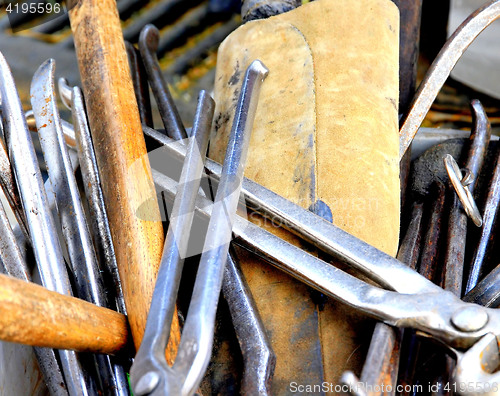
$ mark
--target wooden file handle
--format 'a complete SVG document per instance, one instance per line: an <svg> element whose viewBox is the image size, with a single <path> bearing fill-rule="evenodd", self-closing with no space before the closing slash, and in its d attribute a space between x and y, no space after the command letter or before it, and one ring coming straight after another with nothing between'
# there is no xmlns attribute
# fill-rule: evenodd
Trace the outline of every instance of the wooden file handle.
<svg viewBox="0 0 500 396"><path fill-rule="evenodd" d="M108 309L99 307L79 299L48 290L36 284L22 281L5 275L0 275L0 339L4 341L19 343L35 346L110 354L115 354L127 345L129 338L129 333L126 316Z"/></svg>
<svg viewBox="0 0 500 396"><path fill-rule="evenodd" d="M119 18L114 0L74 0L69 12L91 131L102 181L102 186L118 263L129 321L135 346L139 347L144 331L163 247L163 230L156 196L132 82ZM169 363L173 362L180 337L178 319L175 313L166 355Z"/></svg>

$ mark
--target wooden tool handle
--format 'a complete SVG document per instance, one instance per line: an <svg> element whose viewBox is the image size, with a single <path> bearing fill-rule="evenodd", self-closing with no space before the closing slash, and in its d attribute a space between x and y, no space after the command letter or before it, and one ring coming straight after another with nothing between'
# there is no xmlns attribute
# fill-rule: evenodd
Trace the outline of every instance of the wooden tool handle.
<svg viewBox="0 0 500 396"><path fill-rule="evenodd" d="M26 344L35 346L110 354L115 354L125 347L129 340L129 333L126 316L108 309L99 307L74 297L66 296L46 289L33 283L26 282L4 275L0 275L0 304L2 311L0 318L0 339L4 341Z"/></svg>
<svg viewBox="0 0 500 396"><path fill-rule="evenodd" d="M119 18L114 0L79 0L76 5L70 4L70 18L91 131L102 181L102 186L118 263L131 330L136 348L141 344L163 247L163 230L156 196L132 82ZM167 361L171 364L176 352L180 337L178 318L175 312L167 353Z"/></svg>

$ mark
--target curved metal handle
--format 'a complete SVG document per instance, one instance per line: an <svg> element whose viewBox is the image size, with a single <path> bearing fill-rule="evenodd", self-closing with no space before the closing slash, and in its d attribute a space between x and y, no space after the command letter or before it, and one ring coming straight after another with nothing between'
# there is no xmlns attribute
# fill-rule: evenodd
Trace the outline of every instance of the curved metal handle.
<svg viewBox="0 0 500 396"><path fill-rule="evenodd" d="M414 98L400 130L400 160L408 148L441 88L459 59L468 47L483 30L500 17L500 0L495 0L488 3L471 14L456 30L443 47L430 67L424 79L420 85Z"/></svg>

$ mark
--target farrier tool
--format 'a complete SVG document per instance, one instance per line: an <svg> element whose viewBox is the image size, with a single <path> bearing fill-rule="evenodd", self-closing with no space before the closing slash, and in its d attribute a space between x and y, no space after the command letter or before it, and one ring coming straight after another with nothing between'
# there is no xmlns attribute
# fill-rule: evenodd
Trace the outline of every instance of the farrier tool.
<svg viewBox="0 0 500 396"><path fill-rule="evenodd" d="M236 115L213 207L213 214L210 220L190 305L181 338L178 355L172 367L168 367L163 356L165 347L168 340L169 323L175 307L175 297L179 284L183 259L186 253L187 234L191 226L195 201L203 168L203 162L208 143L208 131L202 128L203 123L195 124L194 142L190 143L188 159L181 175L178 197L175 201L160 271L160 275L154 295L144 338L131 371L134 390L137 395L155 394L160 395L190 395L195 392L208 365L212 348L216 309L222 283L233 223L240 194L244 165L248 150L251 131L261 84L267 74L267 68L259 61L254 61L248 68L242 87ZM207 105L202 102L200 106L208 106L205 111L210 118L213 113L213 103ZM202 107L197 111L204 111Z"/></svg>
<svg viewBox="0 0 500 396"><path fill-rule="evenodd" d="M479 359L478 350L492 345L489 333L498 336L500 332L500 317L497 311L462 302L459 298L435 285L404 265L396 259L365 243L312 213L294 204L280 196L249 180L244 178L242 191L245 196L247 206L286 228L342 262L349 265L384 287L395 291L384 290L368 284L328 264L238 216L233 229L236 243L254 252L282 270L322 292L393 326L415 328L445 344L458 357L457 374L464 380L462 367L469 364L472 355L478 369L474 374L494 382L482 368L494 366L494 354L484 354L483 360ZM152 129L144 128L147 135L166 144L163 149L171 155L181 157L186 148ZM171 200L175 192L175 182L153 169L154 180ZM199 196L197 203L197 214L208 217L207 201ZM206 166L216 180L221 166L208 159ZM476 380L475 376L465 379Z"/></svg>
<svg viewBox="0 0 500 396"><path fill-rule="evenodd" d="M469 16L455 31L445 44L433 62L418 89L414 97L409 110L405 117L400 130L400 160L411 143L420 126L436 97L439 91L451 72L451 71L461 56L478 35L494 21L500 18L500 0L493 0L481 7Z"/></svg>
<svg viewBox="0 0 500 396"><path fill-rule="evenodd" d="M222 286L223 292L228 304L236 334L242 351L244 363L244 370L240 389L242 393L252 393L257 391L263 394L269 394L272 375L274 370L276 358L270 344L263 324L250 291L234 254L230 253L227 258ZM71 136L75 135L76 140L79 144L78 155L82 169L82 175L87 196L92 197L89 201L90 209L96 205L105 216L102 194L95 190L100 190L98 178L97 167L93 158L92 142L86 121L85 111L78 87L70 88L62 77L59 81L59 92L63 103L72 110L76 129L75 133L68 131ZM206 113L210 107L211 98L204 92L200 97L202 107L196 114L194 124L199 128L208 133L213 118ZM160 336L164 329L169 327L161 323L170 315L161 313L155 320L158 333L149 338L148 342L153 339L149 349L158 347L156 343L164 338L165 334ZM128 52L136 59L130 63L134 65L136 79L140 78L138 66L140 59L133 47L129 45ZM107 221L97 210L93 210L98 216L94 216L99 227L99 233L107 225ZM138 96L136 100L143 102L143 111L147 108L147 97ZM169 112L178 113L173 102L165 105L175 107ZM114 282L120 290L121 285L117 276ZM174 123L166 130L179 129ZM106 256L114 257L106 247ZM71 139L69 145L74 145L75 139ZM149 26L143 30L152 30ZM169 217L176 217L172 212ZM146 350L144 341L142 348ZM143 34L140 38L148 37ZM102 237L97 239L111 239ZM73 101L70 100L73 92Z"/></svg>
<svg viewBox="0 0 500 396"><path fill-rule="evenodd" d="M227 259L222 286L223 293L229 308L235 332L239 342L243 357L243 372L241 381L240 392L244 394L252 394L258 391L260 395L270 394L271 381L276 363L276 358L252 294L247 283L234 252L229 252ZM139 108L144 113L143 124L147 125L147 113L151 111L149 101L148 80L152 88L156 98L167 136L177 140L186 135L186 131L180 119L177 109L168 92L162 94L163 90L168 91L168 87L163 80L155 53L158 45L158 29L152 25L147 25L142 29L139 39L140 54L130 45L129 50L130 63L134 65L132 74L134 78L134 85ZM209 128L212 124L212 117L208 118L202 112L198 112L195 117L194 125L204 128ZM140 68L144 62L149 78L145 78L146 72Z"/></svg>
<svg viewBox="0 0 500 396"><path fill-rule="evenodd" d="M330 265L271 234L237 215L233 230L236 243L254 252L282 270L322 292L393 326L414 328L446 345L459 358L455 379L462 381L483 381L486 387L494 382L495 376L487 372L488 368L494 369L499 353L494 341L500 334L500 317L497 311L461 301L451 293L443 290L405 266L396 259L367 244L314 214L298 206L248 179L244 179L242 190L248 207L273 220L340 261L349 265L384 287L395 291L384 290L366 283ZM152 129L144 127L145 134L163 145L162 150L181 161L186 151L185 146ZM171 201L176 192L176 182L153 169L154 180ZM198 196L196 213L203 217L208 218L210 202ZM220 172L221 166L208 159L206 165L215 183ZM475 371L466 371L473 361Z"/></svg>

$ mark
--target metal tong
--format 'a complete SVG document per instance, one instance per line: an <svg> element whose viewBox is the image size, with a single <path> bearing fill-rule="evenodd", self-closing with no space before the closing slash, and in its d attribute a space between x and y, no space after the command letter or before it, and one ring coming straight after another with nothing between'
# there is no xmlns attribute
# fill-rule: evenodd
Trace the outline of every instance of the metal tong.
<svg viewBox="0 0 500 396"><path fill-rule="evenodd" d="M490 334L500 338L500 315L497 311L464 302L451 293L435 285L399 261L338 228L334 225L250 180L244 178L242 190L248 208L259 213L277 223L341 262L347 264L388 290L384 290L354 277L249 222L238 215L233 228L234 242L262 257L270 263L325 294L392 326L414 328L446 345L459 359L455 375L461 375L460 380L475 381L479 376L491 384L500 379L488 373L485 368L494 366L494 358L498 353L498 348L491 341ZM144 128L146 134L165 145L163 149L175 157L182 158L185 147L152 129ZM176 189L176 183L165 175L153 170L155 181L164 191L167 198L172 199ZM206 219L210 212L206 199L198 196L196 213ZM207 159L206 167L211 174L215 184L220 173L220 165ZM476 369L470 377L463 367L473 361ZM484 348L496 348L496 354L479 354Z"/></svg>
<svg viewBox="0 0 500 396"><path fill-rule="evenodd" d="M162 259L143 340L131 370L131 382L136 395L190 395L195 392L208 365L212 348L216 308L221 288L231 235L240 193L244 166L248 150L251 131L261 84L268 72L260 61L254 61L248 68L243 83L219 184L214 202L194 288L177 356L173 366L168 367L164 354L168 339L170 325L173 313L190 231L208 144L209 123L197 122L193 127L194 135L187 149L187 153L172 211ZM202 92L196 118L199 122L203 113L208 117L213 117L214 105Z"/></svg>
<svg viewBox="0 0 500 396"><path fill-rule="evenodd" d="M488 372L488 368L495 369L499 351L495 340L500 338L500 314L494 310L463 302L457 297L430 282L397 260L360 240L321 218L250 180L244 178L242 189L247 207L269 218L338 260L351 266L389 291L368 284L328 264L238 216L232 228L236 243L264 258L268 262L327 295L364 312L390 325L414 328L446 345L458 358L455 374L455 381L482 381L483 389L457 389L463 394L474 394L487 393L500 378ZM161 149L180 161L184 159L186 148L181 142L177 142L154 130L144 127L144 133L165 146ZM173 200L178 183L157 171L153 170L156 184L163 190L166 198ZM207 220L210 215L210 201L199 196L196 203L196 214ZM221 166L207 158L206 167L215 184L221 172Z"/></svg>
<svg viewBox="0 0 500 396"><path fill-rule="evenodd" d="M250 181L245 179L242 190L246 198L247 206L274 220L340 261L348 264L384 287L395 291L387 291L368 284L328 264L237 216L233 229L236 242L255 252L273 264L326 294L363 311L388 324L403 327L412 327L448 346L459 359L454 375L457 381L480 381L484 384L493 384L498 378L486 370L495 368L498 356L496 341L499 337L500 326L498 313L493 310L462 302L451 293L443 290L406 267L402 263L283 198ZM401 152L404 152L432 101L438 88L447 76L457 59L476 35L500 15L500 2L496 0L488 4L470 17L449 41L455 45L449 45L444 48L417 94L409 114L401 131ZM174 155L182 157L185 147L156 132L145 128L145 133L161 142L167 144L166 148ZM156 181L170 198L176 193L176 183L164 175L154 172ZM199 197L197 203L197 213L206 219L209 215L206 200ZM486 385L479 389L457 389L464 394L487 393ZM208 160L206 167L215 174L220 173L220 166ZM455 53L450 58L448 52Z"/></svg>

